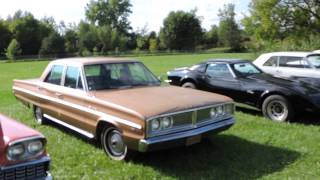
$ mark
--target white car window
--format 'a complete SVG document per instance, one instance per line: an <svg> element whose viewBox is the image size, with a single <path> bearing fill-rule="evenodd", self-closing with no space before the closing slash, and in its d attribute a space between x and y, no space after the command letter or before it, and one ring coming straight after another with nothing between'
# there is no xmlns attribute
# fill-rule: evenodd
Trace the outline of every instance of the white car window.
<svg viewBox="0 0 320 180"><path fill-rule="evenodd" d="M309 66L306 60L305 61L303 57L295 57L285 56L281 56L279 60L279 66L282 67L300 68L308 68Z"/></svg>
<svg viewBox="0 0 320 180"><path fill-rule="evenodd" d="M311 56L307 56L309 57L307 58L310 63L317 68L320 68L320 55L309 55Z"/></svg>

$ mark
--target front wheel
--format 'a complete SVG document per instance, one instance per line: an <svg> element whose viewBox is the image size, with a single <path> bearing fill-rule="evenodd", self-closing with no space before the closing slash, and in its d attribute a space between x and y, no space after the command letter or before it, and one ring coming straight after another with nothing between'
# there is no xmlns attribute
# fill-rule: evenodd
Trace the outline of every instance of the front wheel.
<svg viewBox="0 0 320 180"><path fill-rule="evenodd" d="M196 89L196 87L194 83L190 82L185 82L187 83L183 83L182 86L183 88L187 88Z"/></svg>
<svg viewBox="0 0 320 180"><path fill-rule="evenodd" d="M271 95L264 100L262 107L262 111L265 117L270 119L274 121L281 122L289 121L293 119L294 115L293 109L291 105L287 100L287 99L282 96L278 95Z"/></svg>
<svg viewBox="0 0 320 180"><path fill-rule="evenodd" d="M113 127L105 127L101 134L101 144L104 150L109 157L114 160L124 160L127 156L127 151L128 151L127 147L119 130Z"/></svg>
<svg viewBox="0 0 320 180"><path fill-rule="evenodd" d="M45 117L43 115L42 109L40 107L36 106L35 105L33 110L34 116L36 123L42 125L40 124L45 124Z"/></svg>

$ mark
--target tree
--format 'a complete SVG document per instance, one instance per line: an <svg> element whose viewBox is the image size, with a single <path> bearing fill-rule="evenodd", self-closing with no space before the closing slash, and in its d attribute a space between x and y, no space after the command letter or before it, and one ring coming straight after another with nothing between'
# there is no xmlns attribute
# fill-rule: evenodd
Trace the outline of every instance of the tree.
<svg viewBox="0 0 320 180"><path fill-rule="evenodd" d="M77 32L75 30L71 29L67 29L64 36L65 42L65 49L66 53L74 53L78 51L78 39Z"/></svg>
<svg viewBox="0 0 320 180"><path fill-rule="evenodd" d="M24 55L32 55L37 54L41 46L41 42L43 38L47 36L47 34L43 33L40 29L40 24L38 20L34 18L34 17L31 13L25 12L17 11L14 16L13 19L9 19L7 20L9 24L10 31L12 32L13 38L14 38L20 43L22 51Z"/></svg>
<svg viewBox="0 0 320 180"><path fill-rule="evenodd" d="M212 47L216 47L218 46L219 38L219 27L215 25L211 26L211 27L210 31L209 31L205 33L204 42L205 43L207 47L212 48Z"/></svg>
<svg viewBox="0 0 320 180"><path fill-rule="evenodd" d="M115 29L121 33L127 34L129 29L131 29L130 24L128 20L129 14L130 16L131 11L130 9L132 5L131 5L129 0L99 0L95 1L91 0L89 4L87 6L85 11L86 17L90 22L97 25L102 26L106 25L112 27L110 28Z"/></svg>
<svg viewBox="0 0 320 180"><path fill-rule="evenodd" d="M160 34L160 38L162 46L172 50L193 50L202 38L202 32L201 23L198 17L196 17L195 12L196 11L186 12L182 11L178 11L176 12L172 12L166 17L164 21L163 28L161 28Z"/></svg>
<svg viewBox="0 0 320 180"><path fill-rule="evenodd" d="M40 51L39 52L40 55L52 55L59 56L63 54L64 52L64 39L61 35L56 32L52 32L49 36L43 39Z"/></svg>
<svg viewBox="0 0 320 180"><path fill-rule="evenodd" d="M235 9L235 5L233 4L226 4L228 5L224 5L224 8L219 10L219 14L218 15L220 19L219 28L219 33L220 43L221 43L225 46L226 46L230 47L232 51L237 51L241 50L241 32L238 25L235 21L235 15L236 15L234 11Z"/></svg>
<svg viewBox="0 0 320 180"><path fill-rule="evenodd" d="M7 25L4 21L0 19L0 56L5 54L5 50L8 46L10 42L12 34L11 33L8 26Z"/></svg>
<svg viewBox="0 0 320 180"><path fill-rule="evenodd" d="M158 49L158 43L157 39L151 38L149 41L149 51L153 53L157 51Z"/></svg>
<svg viewBox="0 0 320 180"><path fill-rule="evenodd" d="M16 58L16 56L20 55L22 51L20 47L20 46L19 42L15 39L12 39L6 51L6 57L10 60L15 60Z"/></svg>
<svg viewBox="0 0 320 180"><path fill-rule="evenodd" d="M250 7L250 16L245 17L242 21L243 24L247 33L252 36L258 41L272 41L279 40L281 41L289 37L296 40L307 38L311 35L315 35L320 34L320 0L260 0L258 1L252 1Z"/></svg>

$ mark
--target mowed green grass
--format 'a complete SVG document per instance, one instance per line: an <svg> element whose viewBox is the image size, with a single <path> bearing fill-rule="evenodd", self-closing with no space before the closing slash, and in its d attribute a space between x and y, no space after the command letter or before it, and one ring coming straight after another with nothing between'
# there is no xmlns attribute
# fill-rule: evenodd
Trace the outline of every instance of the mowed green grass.
<svg viewBox="0 0 320 180"><path fill-rule="evenodd" d="M48 139L47 149L52 159L51 171L55 179L319 179L320 175L320 124L310 125L303 123L275 123L265 119L258 113L246 113L238 111L236 115L237 123L230 129L211 138L207 141L190 147L184 147L149 153L140 154L129 162L118 162L109 159L95 143L86 139L75 133L54 124L42 126L38 125L33 121L32 112L16 100L12 94L12 79L38 78L48 62L42 61L40 62L0 63L0 112L42 132ZM154 56L136 57L141 60L157 75L163 74L170 69L196 63L211 58L232 58L253 59L253 54L206 54L201 55Z"/></svg>

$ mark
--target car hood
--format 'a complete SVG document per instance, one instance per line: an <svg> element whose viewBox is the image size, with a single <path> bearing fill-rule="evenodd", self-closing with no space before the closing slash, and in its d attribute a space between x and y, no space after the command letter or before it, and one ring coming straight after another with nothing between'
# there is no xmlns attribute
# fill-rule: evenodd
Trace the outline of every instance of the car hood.
<svg viewBox="0 0 320 180"><path fill-rule="evenodd" d="M2 115L0 115L0 121L1 125L0 134L1 136L0 145L5 146L9 143L16 140L29 137L38 136L42 136L40 133L18 122Z"/></svg>
<svg viewBox="0 0 320 180"><path fill-rule="evenodd" d="M140 114L146 118L146 119L155 116L168 113L186 110L189 109L218 104L226 102L234 102L230 98L225 96L207 92L196 90L178 87L170 86L158 86L154 87L143 87L127 89L119 90L98 91L94 92L95 97L130 109Z"/></svg>
<svg viewBox="0 0 320 180"><path fill-rule="evenodd" d="M248 79L255 80L266 85L275 86L284 88L288 88L291 90L295 90L303 93L312 94L318 94L320 91L320 79L314 78L309 78L295 77L289 78L277 77L267 74L257 74L255 75L249 76Z"/></svg>

